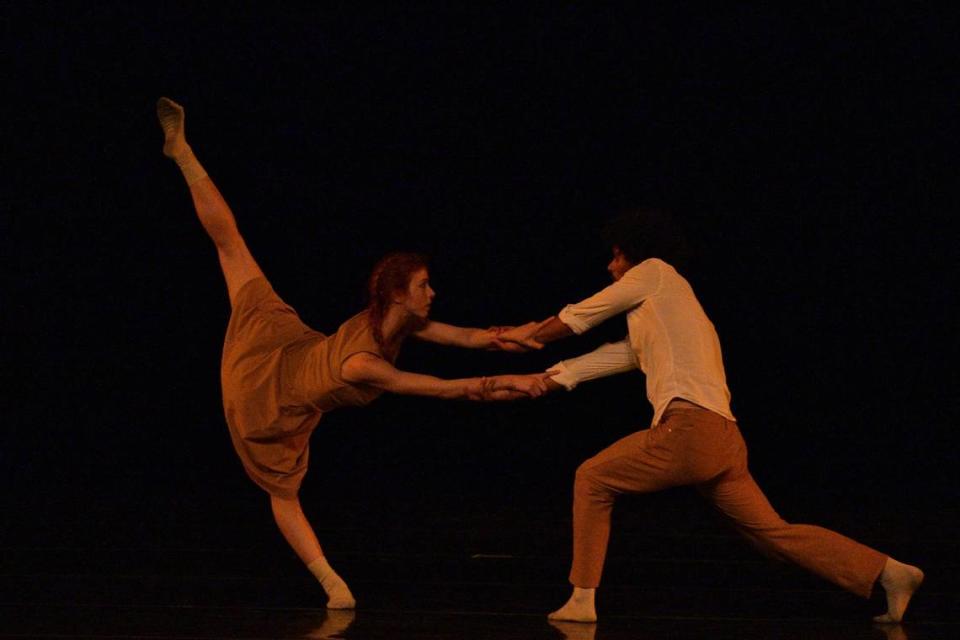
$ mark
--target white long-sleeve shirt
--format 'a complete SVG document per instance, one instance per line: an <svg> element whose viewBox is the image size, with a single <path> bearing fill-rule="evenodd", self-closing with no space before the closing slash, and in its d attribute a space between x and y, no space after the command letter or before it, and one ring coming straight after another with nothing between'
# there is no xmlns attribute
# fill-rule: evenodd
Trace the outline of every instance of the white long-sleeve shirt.
<svg viewBox="0 0 960 640"><path fill-rule="evenodd" d="M606 344L587 354L558 363L550 368L560 372L551 379L571 390L581 382L640 368L646 376L646 393L654 409L653 424L657 424L670 401L675 398L685 399L733 420L718 336L687 281L670 265L659 259L648 259L630 269L620 280L581 302L564 307L557 317L575 333L581 334L616 314L627 312L628 337L620 342Z"/></svg>

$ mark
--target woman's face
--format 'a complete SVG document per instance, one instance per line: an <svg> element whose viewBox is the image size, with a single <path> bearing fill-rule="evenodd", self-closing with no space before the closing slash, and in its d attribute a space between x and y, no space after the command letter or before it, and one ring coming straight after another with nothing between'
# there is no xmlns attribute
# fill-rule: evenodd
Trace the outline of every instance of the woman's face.
<svg viewBox="0 0 960 640"><path fill-rule="evenodd" d="M406 291L400 302L409 313L423 319L428 317L432 301L436 294L430 285L428 269L422 268L413 273Z"/></svg>

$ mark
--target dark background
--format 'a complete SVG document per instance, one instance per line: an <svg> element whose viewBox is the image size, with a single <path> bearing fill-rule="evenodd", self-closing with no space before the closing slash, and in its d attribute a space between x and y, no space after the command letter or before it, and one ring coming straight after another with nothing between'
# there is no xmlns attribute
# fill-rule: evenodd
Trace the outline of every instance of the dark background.
<svg viewBox="0 0 960 640"><path fill-rule="evenodd" d="M364 279L377 256L397 248L430 253L437 319L473 327L540 319L606 285L608 253L596 233L613 208L625 203L666 204L679 214L698 254L687 274L720 334L735 411L750 446L753 472L783 514L829 524L833 510L921 510L938 523L956 523L957 344L952 306L956 288L956 19L924 8L855 12L833 9L717 8L693 12L583 4L367 7L282 3L214 9L193 4L13 4L4 5L3 192L2 409L3 534L16 543L79 540L134 545L229 544L250 527L274 537L262 492L247 479L229 444L219 396L219 354L229 308L213 247L202 231L177 168L162 155L154 101L165 94L186 106L189 142L232 206L249 246L277 290L311 326L328 333L362 307ZM301 496L316 522L413 520L426 514L568 509L576 464L651 420L640 372L600 381L537 402L486 405L386 396L369 408L326 415L313 438L312 465ZM626 333L619 317L592 333L529 355L482 353L408 343L399 366L446 377L538 370Z"/></svg>

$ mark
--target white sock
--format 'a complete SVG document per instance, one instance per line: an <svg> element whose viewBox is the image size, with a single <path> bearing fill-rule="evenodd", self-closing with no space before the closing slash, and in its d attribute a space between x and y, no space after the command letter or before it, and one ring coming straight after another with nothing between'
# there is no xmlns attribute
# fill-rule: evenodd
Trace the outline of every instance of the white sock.
<svg viewBox="0 0 960 640"><path fill-rule="evenodd" d="M178 104L167 98L160 98L157 103L157 115L164 133L165 139L163 150L164 154L173 159L181 170L189 187L208 175L197 160L185 138L185 116L183 108Z"/></svg>
<svg viewBox="0 0 960 640"><path fill-rule="evenodd" d="M330 599L328 605L332 608L352 608L355 604L355 599L344 581L331 567L324 556L320 557L308 564L308 568L318 580Z"/></svg>

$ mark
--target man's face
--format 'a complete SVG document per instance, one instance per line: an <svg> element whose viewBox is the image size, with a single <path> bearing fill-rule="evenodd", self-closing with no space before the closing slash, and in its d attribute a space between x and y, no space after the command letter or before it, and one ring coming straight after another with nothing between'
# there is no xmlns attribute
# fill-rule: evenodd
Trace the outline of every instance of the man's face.
<svg viewBox="0 0 960 640"><path fill-rule="evenodd" d="M400 302L409 313L423 319L428 317L432 301L436 294L430 285L428 272L426 267L415 272L411 277L410 282L403 298Z"/></svg>
<svg viewBox="0 0 960 640"><path fill-rule="evenodd" d="M608 272L610 273L614 281L619 281L627 271L636 265L629 260L628 260L620 250L619 247L614 246L612 250L613 257L607 267Z"/></svg>

